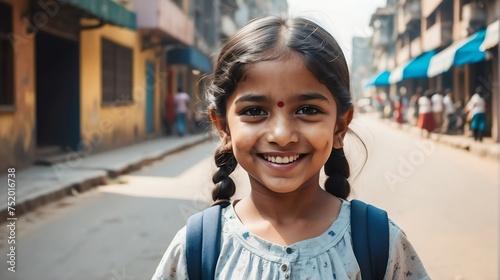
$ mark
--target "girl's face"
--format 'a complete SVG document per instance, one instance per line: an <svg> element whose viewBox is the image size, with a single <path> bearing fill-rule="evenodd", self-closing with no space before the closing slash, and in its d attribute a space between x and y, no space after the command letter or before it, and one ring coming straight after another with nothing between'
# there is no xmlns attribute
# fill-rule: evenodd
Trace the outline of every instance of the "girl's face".
<svg viewBox="0 0 500 280"><path fill-rule="evenodd" d="M307 187L317 187L319 183L319 173L329 156L334 145L339 146L345 130L336 132L337 114L337 106L331 92L308 71L301 57L297 54L293 54L284 59L272 61L259 62L250 66L232 94L227 101L227 118L224 128L219 120L219 126L227 148L231 148L238 162L249 175L252 188L277 193L287 193Z"/></svg>

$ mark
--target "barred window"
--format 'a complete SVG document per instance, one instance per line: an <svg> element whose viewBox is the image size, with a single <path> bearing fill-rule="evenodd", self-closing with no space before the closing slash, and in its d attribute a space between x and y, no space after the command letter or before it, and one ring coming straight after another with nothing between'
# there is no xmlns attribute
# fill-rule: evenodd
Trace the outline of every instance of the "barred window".
<svg viewBox="0 0 500 280"><path fill-rule="evenodd" d="M102 38L102 57L101 61L102 65L102 104L107 105L115 105L128 104L132 102L132 58L133 56L132 49L119 45L109 40Z"/></svg>
<svg viewBox="0 0 500 280"><path fill-rule="evenodd" d="M12 7L9 5L4 3L0 3L0 106L9 106L14 105L14 67L13 63L14 57L14 51L13 46L9 39L12 34L13 28Z"/></svg>

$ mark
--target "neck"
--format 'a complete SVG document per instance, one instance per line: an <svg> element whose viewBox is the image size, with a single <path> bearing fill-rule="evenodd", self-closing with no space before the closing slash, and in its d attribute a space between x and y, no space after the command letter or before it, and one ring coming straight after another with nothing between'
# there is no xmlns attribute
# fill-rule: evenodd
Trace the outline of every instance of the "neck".
<svg viewBox="0 0 500 280"><path fill-rule="evenodd" d="M285 193L287 194L262 192L257 190L253 190L246 202L248 206L254 209L256 214L267 220L275 221L282 224L293 223L298 220L314 217L318 217L318 211L323 211L325 205L331 203L331 199L334 197L322 189L318 186L296 190L294 193Z"/></svg>

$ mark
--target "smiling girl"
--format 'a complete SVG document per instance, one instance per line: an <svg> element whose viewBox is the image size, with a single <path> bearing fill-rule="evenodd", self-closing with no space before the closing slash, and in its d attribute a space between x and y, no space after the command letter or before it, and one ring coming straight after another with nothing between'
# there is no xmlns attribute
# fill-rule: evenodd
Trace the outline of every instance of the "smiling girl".
<svg viewBox="0 0 500 280"><path fill-rule="evenodd" d="M349 166L343 151L343 140L353 116L353 109L350 93L348 67L340 47L329 33L313 22L302 18L269 17L252 21L245 26L224 45L218 58L211 85L207 91L210 103L209 114L222 139L221 146L216 150L215 159L218 169L213 178L215 185L213 193L214 204L224 205L221 215L221 244L214 277L218 279L361 279L361 273L353 251L350 218L351 204L347 199L350 193ZM389 257L384 279L429 279L415 251L399 227L389 220ZM186 228L182 228L171 242L152 279L189 279L186 261ZM251 189L249 196L240 200L230 201L236 187L230 176L238 163L248 173ZM328 177L323 188L319 184L323 166Z"/></svg>

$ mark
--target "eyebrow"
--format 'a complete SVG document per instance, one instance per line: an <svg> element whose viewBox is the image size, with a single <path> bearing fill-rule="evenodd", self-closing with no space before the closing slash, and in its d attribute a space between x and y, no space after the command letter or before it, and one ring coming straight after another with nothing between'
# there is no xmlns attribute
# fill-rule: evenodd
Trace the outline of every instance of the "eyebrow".
<svg viewBox="0 0 500 280"><path fill-rule="evenodd" d="M242 96L235 101L236 104L244 102L256 102L263 103L270 102L269 98L263 95L251 93ZM307 93L301 94L295 98L293 98L299 101L307 101L316 100L324 102L331 103L330 102L327 97L326 97L322 94L314 92L310 93Z"/></svg>
<svg viewBox="0 0 500 280"><path fill-rule="evenodd" d="M235 101L236 104L244 102L269 102L269 99L265 96L251 93L249 94L245 94Z"/></svg>
<svg viewBox="0 0 500 280"><path fill-rule="evenodd" d="M323 101L329 103L331 103L330 102L327 97L326 97L322 94L314 92L310 93L306 93L302 94L297 97L297 100L302 101L309 101L314 100Z"/></svg>

